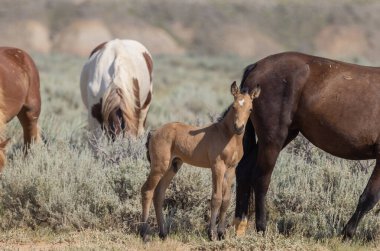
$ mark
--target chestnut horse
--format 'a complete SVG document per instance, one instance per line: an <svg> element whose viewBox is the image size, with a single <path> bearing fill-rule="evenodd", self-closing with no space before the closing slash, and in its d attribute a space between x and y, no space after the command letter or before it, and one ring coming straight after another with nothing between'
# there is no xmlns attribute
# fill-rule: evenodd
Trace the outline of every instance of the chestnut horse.
<svg viewBox="0 0 380 251"><path fill-rule="evenodd" d="M82 100L88 110L88 122L90 130L95 133L97 128L102 128L113 138L118 134L127 132L135 136L143 134L147 114L150 105L152 94L152 74L153 64L151 56L147 49L143 45L136 41L132 40L122 40L117 39L101 44L94 49L84 66L81 73L80 84Z"/></svg>
<svg viewBox="0 0 380 251"><path fill-rule="evenodd" d="M252 108L252 100L258 96L260 92L259 86L250 92L240 92L235 81L231 86L231 92L234 97L234 102L219 122L201 128L183 124L184 123L169 123L161 127L149 135L147 143L148 153L148 158L151 164L151 171L146 181L141 190L142 196L142 225L140 231L141 236L145 239L147 234L148 226L147 221L150 207L153 196L155 210L160 232L159 236L164 239L167 234L162 209L166 190L170 182L180 168L183 163L206 168L211 168L213 186L211 204L211 219L209 233L210 239L214 239L216 235L216 219L219 211L219 221L217 233L219 238L224 237L226 212L230 202L231 193L231 189L235 176L235 168L243 154L243 149L242 142L245 125L250 115Z"/></svg>
<svg viewBox="0 0 380 251"><path fill-rule="evenodd" d="M35 64L30 56L25 52L16 48L4 47L0 47L0 134L4 133L5 124L13 118L17 116L23 128L25 146L27 146L31 143L40 139L37 122L40 114L41 107L39 74ZM4 154L5 146L9 140L8 139L0 143L0 171L3 167L6 159ZM0 135L3 141L3 135Z"/></svg>
<svg viewBox="0 0 380 251"><path fill-rule="evenodd" d="M380 68L363 66L292 52L269 56L246 68L241 83L242 88L254 88L255 84L260 84L262 90L259 98L254 101L254 111L250 118L251 123L247 123L244 145L244 155L237 168L237 188L235 217L237 234L244 233L247 220L249 199L253 189L255 201L256 231L266 231L266 215L265 200L273 169L280 151L301 132L314 145L331 154L342 158L356 160L376 159L376 164L366 187L360 197L356 210L343 230L343 238L352 238L359 222L365 214L373 208L380 198ZM258 139L256 144L255 133Z"/></svg>

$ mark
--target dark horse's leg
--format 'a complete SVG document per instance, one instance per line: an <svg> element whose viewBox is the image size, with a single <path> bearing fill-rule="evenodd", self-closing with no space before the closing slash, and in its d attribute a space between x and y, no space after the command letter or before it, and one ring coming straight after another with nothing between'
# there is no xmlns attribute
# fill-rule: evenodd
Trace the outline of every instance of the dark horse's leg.
<svg viewBox="0 0 380 251"><path fill-rule="evenodd" d="M376 204L380 198L380 147L377 145L377 153L376 164L369 180L366 187L360 197L356 210L346 225L343 230L343 239L351 239L355 233L357 228L358 224L364 215L370 211Z"/></svg>
<svg viewBox="0 0 380 251"><path fill-rule="evenodd" d="M255 131L251 120L248 121L243 141L244 153L242 160L240 161L236 171L236 177L237 185L236 192L235 227L237 236L244 234L247 226L247 221L249 205L249 201L251 193L251 185L253 185L255 195L256 227L258 231L265 231L266 223L265 197L267 192L272 172L279 153L282 149L294 139L299 133L297 129L291 130L285 127L279 131L286 132L275 138L279 141L265 144L256 144ZM261 156L258 160L258 155Z"/></svg>
<svg viewBox="0 0 380 251"><path fill-rule="evenodd" d="M258 147L257 147L254 128L251 120L248 120L246 127L244 136L243 140L243 144L244 154L236 169L236 199L235 218L234 223L237 236L244 234L247 226L247 221L249 205L249 201L251 193L251 183L250 176L251 178L252 168L254 167L256 158L257 158Z"/></svg>
<svg viewBox="0 0 380 251"><path fill-rule="evenodd" d="M284 127L282 130L279 130L275 141L264 140L262 144L259 142L260 147L258 154L257 163L252 173L252 183L255 196L256 223L256 227L257 231L261 231L265 232L266 228L266 206L265 208L266 197L272 174L276 161L281 150L297 136L299 132L298 130L290 130Z"/></svg>

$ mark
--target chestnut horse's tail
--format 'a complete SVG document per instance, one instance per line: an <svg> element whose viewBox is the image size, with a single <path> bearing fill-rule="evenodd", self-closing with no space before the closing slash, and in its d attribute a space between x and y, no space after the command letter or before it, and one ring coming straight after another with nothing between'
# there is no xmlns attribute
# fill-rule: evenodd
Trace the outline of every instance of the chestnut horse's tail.
<svg viewBox="0 0 380 251"><path fill-rule="evenodd" d="M151 130L148 134L146 144L145 143L146 148L146 152L147 158L149 162L151 161L149 151L149 143L151 136Z"/></svg>
<svg viewBox="0 0 380 251"><path fill-rule="evenodd" d="M253 189L251 186L252 169L256 166L258 151L258 144L256 141L256 136L254 127L250 118L247 122L243 139L243 156L238 165L236 169L236 180L237 184L236 195L235 223L236 235L243 235L246 229L248 220L254 212L254 198ZM241 89L244 88L243 85L251 71L253 71L257 64L251 64L245 68L240 87Z"/></svg>

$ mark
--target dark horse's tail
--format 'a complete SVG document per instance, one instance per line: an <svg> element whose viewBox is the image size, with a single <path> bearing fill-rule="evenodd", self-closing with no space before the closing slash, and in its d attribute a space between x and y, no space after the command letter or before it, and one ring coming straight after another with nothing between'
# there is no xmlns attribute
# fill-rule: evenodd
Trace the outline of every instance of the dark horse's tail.
<svg viewBox="0 0 380 251"><path fill-rule="evenodd" d="M237 183L236 194L235 225L236 234L240 235L244 234L247 224L247 220L254 211L253 202L254 202L253 197L251 182L252 170L256 164L257 157L258 151L258 145L256 141L256 136L254 127L250 118L246 124L245 133L243 139L243 147L244 153L242 158L237 167L236 172L236 179ZM250 74L255 68L257 64L251 64L245 68L241 82L240 88L243 89L244 88L244 84Z"/></svg>

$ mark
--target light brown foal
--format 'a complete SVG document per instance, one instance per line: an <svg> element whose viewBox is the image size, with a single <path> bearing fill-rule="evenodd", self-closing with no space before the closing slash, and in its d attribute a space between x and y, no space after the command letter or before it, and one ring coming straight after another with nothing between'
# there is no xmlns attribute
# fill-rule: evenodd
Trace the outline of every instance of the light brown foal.
<svg viewBox="0 0 380 251"><path fill-rule="evenodd" d="M223 238L225 231L225 225L226 211L229 205L231 196L231 187L233 183L235 175L235 168L242 157L243 153L242 141L246 123L250 116L252 109L252 100L259 96L260 88L257 87L249 92L241 92L235 82L231 85L231 92L234 97L234 102L220 121L205 127L196 127L177 122L164 125L150 134L147 142L148 154L151 164L151 170L146 182L142 187L141 191L142 195L142 223L140 231L140 235L146 240L148 229L147 221L150 207L153 198L156 215L159 227L159 235L163 240L167 235L162 208L167 187L184 162L194 166L207 168L211 168L212 174L212 181L211 216L209 232L208 233L211 240L215 239L217 233L219 238ZM216 229L216 220L219 211L219 222L217 232Z"/></svg>

